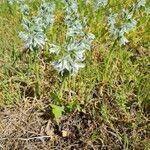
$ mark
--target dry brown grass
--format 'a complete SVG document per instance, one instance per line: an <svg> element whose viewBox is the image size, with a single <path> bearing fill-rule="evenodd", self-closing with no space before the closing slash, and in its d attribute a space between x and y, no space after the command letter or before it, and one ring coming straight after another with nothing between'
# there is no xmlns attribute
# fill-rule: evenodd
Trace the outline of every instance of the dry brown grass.
<svg viewBox="0 0 150 150"><path fill-rule="evenodd" d="M141 116L140 108L133 103L129 114L125 114L124 112L121 112L111 97L113 95L108 95L108 91L104 90L103 89L101 94L97 92L98 86L93 94L93 99L88 103L84 106L82 106L84 111L75 111L71 113L63 115L59 124L59 125L54 121L50 109L51 100L45 97L39 100L32 98L28 98L24 99L20 102L13 105L1 108L0 115L1 120L0 125L0 145L2 149L7 150L45 150L52 149L56 150L60 149L75 150L104 150L108 149L113 150L118 150L125 149L127 143L129 149L143 150L145 143L149 141L150 137L150 124L149 120L145 116ZM111 117L109 121L104 119L99 111L99 107L101 107L102 100L105 100L105 102L109 108ZM126 142L126 136L128 140ZM101 88L103 87L99 85ZM138 117L138 113L140 114Z"/></svg>

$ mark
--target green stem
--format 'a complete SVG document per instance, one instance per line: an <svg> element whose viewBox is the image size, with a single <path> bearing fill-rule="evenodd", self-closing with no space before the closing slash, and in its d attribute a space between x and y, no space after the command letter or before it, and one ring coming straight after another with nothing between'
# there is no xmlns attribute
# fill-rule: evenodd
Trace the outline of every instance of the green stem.
<svg viewBox="0 0 150 150"><path fill-rule="evenodd" d="M6 5L8 6L9 13L12 15L14 15L10 4Z"/></svg>
<svg viewBox="0 0 150 150"><path fill-rule="evenodd" d="M63 79L63 80L60 87L59 94L59 98L62 99L63 95L64 88L65 90L66 88L66 79Z"/></svg>
<svg viewBox="0 0 150 150"><path fill-rule="evenodd" d="M35 76L36 80L35 87L35 93L38 98L40 95L40 77L39 72L40 72L39 68L38 59L38 54L36 49L34 52L34 56L33 60L34 64Z"/></svg>
<svg viewBox="0 0 150 150"><path fill-rule="evenodd" d="M115 47L118 39L116 39L113 44L111 49L110 50L109 54L106 61L106 66L104 71L103 80L105 80L107 75L109 66L111 59L112 54Z"/></svg>

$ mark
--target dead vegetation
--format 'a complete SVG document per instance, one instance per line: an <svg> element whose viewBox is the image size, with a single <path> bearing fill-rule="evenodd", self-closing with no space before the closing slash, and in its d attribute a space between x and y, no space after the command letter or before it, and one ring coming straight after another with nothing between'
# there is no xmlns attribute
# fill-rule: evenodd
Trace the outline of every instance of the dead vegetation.
<svg viewBox="0 0 150 150"><path fill-rule="evenodd" d="M138 106L133 102L130 111L126 114L118 108L109 94L109 96L104 93L102 98L100 94L96 95L95 92L93 98L87 105L82 106L82 111L75 110L74 112L63 115L59 124L56 123L51 113L49 105L51 104L51 100L47 98L40 99L40 100L33 98L26 98L16 104L5 107L1 107L0 116L1 119L0 124L0 143L1 149L8 150L32 150L30 149L38 150L57 149L80 150L78 149L87 150L104 150L108 149L115 150L120 150L128 148L128 149L143 150L145 144L149 142L150 136L150 124L149 119L145 117L147 114L142 113ZM102 100L105 100L107 104L106 105L110 110L109 115L105 116L103 111L103 113L99 111L99 107L101 107Z"/></svg>

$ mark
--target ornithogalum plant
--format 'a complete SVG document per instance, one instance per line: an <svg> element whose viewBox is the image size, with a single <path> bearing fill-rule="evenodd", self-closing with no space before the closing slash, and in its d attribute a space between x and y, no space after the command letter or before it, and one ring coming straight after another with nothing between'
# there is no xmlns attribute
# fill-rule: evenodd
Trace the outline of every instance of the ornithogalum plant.
<svg viewBox="0 0 150 150"><path fill-rule="evenodd" d="M29 19L24 15L23 18L22 25L24 29L24 31L19 33L20 38L24 41L25 45L25 47L31 49L29 50L41 49L45 46L47 39L47 37L45 31L48 27L53 25L54 19L54 13L55 7L54 3L48 3L44 2L40 7L38 11L38 12L37 16L35 16Z"/></svg>
<svg viewBox="0 0 150 150"><path fill-rule="evenodd" d="M61 58L54 62L52 64L57 71L63 76L65 72L66 72L72 75L77 74L80 68L82 68L85 66L83 62L85 59L84 54L86 50L90 50L91 48L92 41L94 40L95 36L91 33L87 32L87 25L85 17L81 19L79 14L78 11L78 5L77 0L68 1L66 0L62 0L63 3L65 7L65 12L64 21L67 29L66 36L64 44L60 46L53 44L47 42L47 37L45 31L49 26L53 25L54 20L54 16L55 6L53 3L43 2L42 3L38 10L37 15L31 17L28 5L26 4L24 0L9 0L10 5L11 4L15 2L19 4L22 16L22 26L24 31L20 32L19 34L20 38L24 41L24 44L25 48L29 49L32 51L36 51L40 49L43 49L46 44L50 45L49 46L49 50L53 53L54 53ZM62 54L60 57L60 53Z"/></svg>
<svg viewBox="0 0 150 150"><path fill-rule="evenodd" d="M55 4L43 1L36 14L37 15L32 16L29 10L29 8L25 0L13 0L15 1L9 0L10 5L11 4L16 3L19 5L20 11L22 15L22 23L23 31L19 33L20 38L23 40L25 49L28 49L33 52L31 52L31 57L29 57L29 61L28 68L30 72L33 71L35 76L36 83L35 84L35 90L36 96L39 96L40 94L40 75L38 53L39 50L44 48L44 47L47 43L46 29L53 25L54 19ZM29 67L32 66L34 67ZM29 69L32 68L31 70Z"/></svg>
<svg viewBox="0 0 150 150"><path fill-rule="evenodd" d="M96 6L99 7L104 7L108 4L108 0L96 0Z"/></svg>
<svg viewBox="0 0 150 150"><path fill-rule="evenodd" d="M42 1L42 3L38 10L37 15L35 16L31 16L29 15L30 13L28 5L25 2L25 0L9 0L9 3L12 4L16 2L19 6L22 16L22 26L24 31L20 32L19 34L20 38L24 41L24 44L25 48L29 49L32 51L39 49L41 49L45 46L47 39L47 37L45 31L48 27L53 25L54 19L55 4L54 3L50 3Z"/></svg>
<svg viewBox="0 0 150 150"><path fill-rule="evenodd" d="M91 48L92 41L93 41L95 37L92 33L86 32L85 31L87 27L86 20L84 17L82 21L80 18L80 16L78 12L78 8L77 1L75 0L70 1L64 0L63 1L63 2L65 6L65 12L64 21L67 29L65 41L63 46L50 45L50 49L49 50L53 53L54 53L58 55L60 52L64 54L56 61L52 63L55 69L62 75L63 77L66 72L70 74L70 75L74 75L78 73L79 69L84 67L85 66L83 62L85 59L84 54L86 50L90 50Z"/></svg>
<svg viewBox="0 0 150 150"><path fill-rule="evenodd" d="M128 39L127 39L125 34L126 34L134 28L135 28L135 27L137 23L135 19L133 19L133 13L128 10L123 9L122 13L121 14L122 18L126 21L123 22L125 23L119 26L117 26L117 16L118 18L119 14L113 14L111 10L110 9L110 13L108 17L108 21L109 31L115 38L119 40L120 45L126 45L124 44L128 43Z"/></svg>
<svg viewBox="0 0 150 150"><path fill-rule="evenodd" d="M111 34L112 35L117 39L119 40L120 45L124 45L129 42L127 38L126 39L126 34L128 33L136 27L137 23L138 22L134 19L134 15L136 11L142 7L144 7L146 12L147 9L145 5L146 5L146 0L137 0L137 2L132 5L131 6L129 9L123 9L121 13L119 14L113 14L111 8L109 12L110 12L108 18L108 23L109 29L108 29ZM118 23L117 17L118 18L121 17L122 19L120 20L124 20L123 24L121 21L121 26L117 25Z"/></svg>

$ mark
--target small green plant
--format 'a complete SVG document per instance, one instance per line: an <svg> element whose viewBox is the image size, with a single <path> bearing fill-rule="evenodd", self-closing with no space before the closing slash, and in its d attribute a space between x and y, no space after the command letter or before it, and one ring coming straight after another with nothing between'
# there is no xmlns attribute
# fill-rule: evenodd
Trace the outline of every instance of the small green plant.
<svg viewBox="0 0 150 150"><path fill-rule="evenodd" d="M104 104L101 106L101 110L100 110L103 120L109 123L110 121L110 117L109 110L106 104Z"/></svg>
<svg viewBox="0 0 150 150"><path fill-rule="evenodd" d="M127 110L127 104L126 106L127 102L127 98L125 94L124 92L123 94L122 90L120 93L119 91L116 95L116 101L118 105L119 105L122 110L126 112Z"/></svg>
<svg viewBox="0 0 150 150"><path fill-rule="evenodd" d="M66 112L69 112L70 113L74 111L75 110L79 110L79 112L81 108L80 107L80 103L78 101L74 100L70 101L72 102L69 102L65 108Z"/></svg>
<svg viewBox="0 0 150 150"><path fill-rule="evenodd" d="M57 123L59 123L61 117L63 112L64 112L64 106L60 106L52 104L51 103L52 112L54 116L54 118Z"/></svg>

